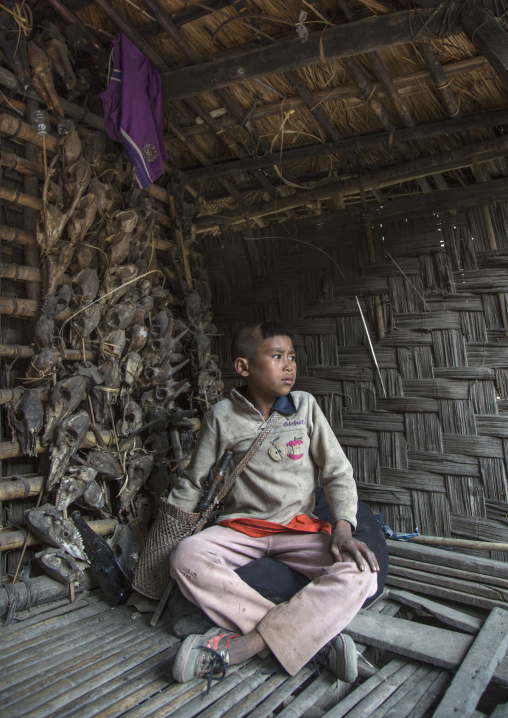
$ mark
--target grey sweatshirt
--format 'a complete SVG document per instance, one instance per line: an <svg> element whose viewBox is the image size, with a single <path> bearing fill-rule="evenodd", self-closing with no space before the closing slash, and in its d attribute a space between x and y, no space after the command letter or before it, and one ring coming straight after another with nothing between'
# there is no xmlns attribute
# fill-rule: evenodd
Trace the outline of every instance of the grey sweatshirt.
<svg viewBox="0 0 508 718"><path fill-rule="evenodd" d="M225 499L221 520L248 517L286 524L299 514L313 516L315 487L321 470L324 490L335 520L345 519L356 529L357 495L352 468L323 413L312 395L306 392L296 391L290 393L296 408L296 414L280 415L278 423L252 458ZM237 390L233 388L230 397L214 405L206 414L191 458L187 468L168 498L169 502L188 511L196 511L209 472L219 461L227 449L233 451L231 470L236 466L248 450L265 424L262 414Z"/></svg>

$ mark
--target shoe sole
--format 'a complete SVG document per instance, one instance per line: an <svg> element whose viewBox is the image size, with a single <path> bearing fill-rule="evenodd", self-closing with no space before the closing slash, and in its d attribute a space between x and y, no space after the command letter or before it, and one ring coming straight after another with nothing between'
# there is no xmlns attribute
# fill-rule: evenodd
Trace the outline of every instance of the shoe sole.
<svg viewBox="0 0 508 718"><path fill-rule="evenodd" d="M335 651L338 658L335 674L336 677L343 682L347 683L351 683L355 681L358 675L356 646L353 640L349 635L340 633L336 638L335 641L339 641L340 639L342 650L339 657L337 650Z"/></svg>
<svg viewBox="0 0 508 718"><path fill-rule="evenodd" d="M172 670L174 680L180 683L184 683L194 679L196 677L194 673L194 664L189 660L192 652L199 640L204 637L201 635L189 635L182 643L175 658ZM192 672L188 669L192 668Z"/></svg>

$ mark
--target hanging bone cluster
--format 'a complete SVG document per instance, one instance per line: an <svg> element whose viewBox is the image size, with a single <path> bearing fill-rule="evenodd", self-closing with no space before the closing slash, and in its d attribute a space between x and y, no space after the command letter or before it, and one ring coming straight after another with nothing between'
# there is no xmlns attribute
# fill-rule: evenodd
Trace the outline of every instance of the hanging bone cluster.
<svg viewBox="0 0 508 718"><path fill-rule="evenodd" d="M32 360L21 397L9 409L9 421L25 455L35 456L38 439L49 451L50 459L46 490L54 493L55 511L64 512L72 503L105 516L117 513L122 521L149 515L158 498L170 489L172 480L191 451L199 418L195 416L219 398L223 387L211 348L211 293L203 269L193 266L192 289L185 280L180 246L168 243L167 263L157 265L155 249L161 232L152 201L145 190L124 188L125 174L121 158L114 165L105 152L105 136L94 132L82 142L76 131L61 140L61 149L50 164L43 189L43 211L36 237L41 249L44 286L42 309L34 331L37 353ZM41 508L41 516L54 515L47 505ZM70 350L79 361L68 362ZM47 397L45 408L40 397Z"/></svg>

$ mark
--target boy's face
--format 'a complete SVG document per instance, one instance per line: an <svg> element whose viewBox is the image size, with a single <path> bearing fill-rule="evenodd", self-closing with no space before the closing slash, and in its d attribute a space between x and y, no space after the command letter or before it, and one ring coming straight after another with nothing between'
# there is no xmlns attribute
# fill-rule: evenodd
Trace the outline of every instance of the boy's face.
<svg viewBox="0 0 508 718"><path fill-rule="evenodd" d="M235 368L246 380L249 393L259 395L266 399L275 399L280 396L289 394L295 382L296 376L296 356L291 339L287 336L275 336L265 340L256 348L253 359L238 358L235 362Z"/></svg>

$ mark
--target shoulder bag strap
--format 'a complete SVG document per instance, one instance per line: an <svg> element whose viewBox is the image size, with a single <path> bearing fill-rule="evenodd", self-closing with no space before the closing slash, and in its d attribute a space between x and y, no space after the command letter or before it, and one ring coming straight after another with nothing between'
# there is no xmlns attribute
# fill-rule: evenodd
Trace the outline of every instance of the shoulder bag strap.
<svg viewBox="0 0 508 718"><path fill-rule="evenodd" d="M264 442L267 437L275 427L279 418L279 414L274 411L264 426L243 458L227 478L222 486L217 493L212 504L201 516L199 523L206 521L208 517L215 508L222 500L230 490L237 478L245 468L249 462Z"/></svg>

